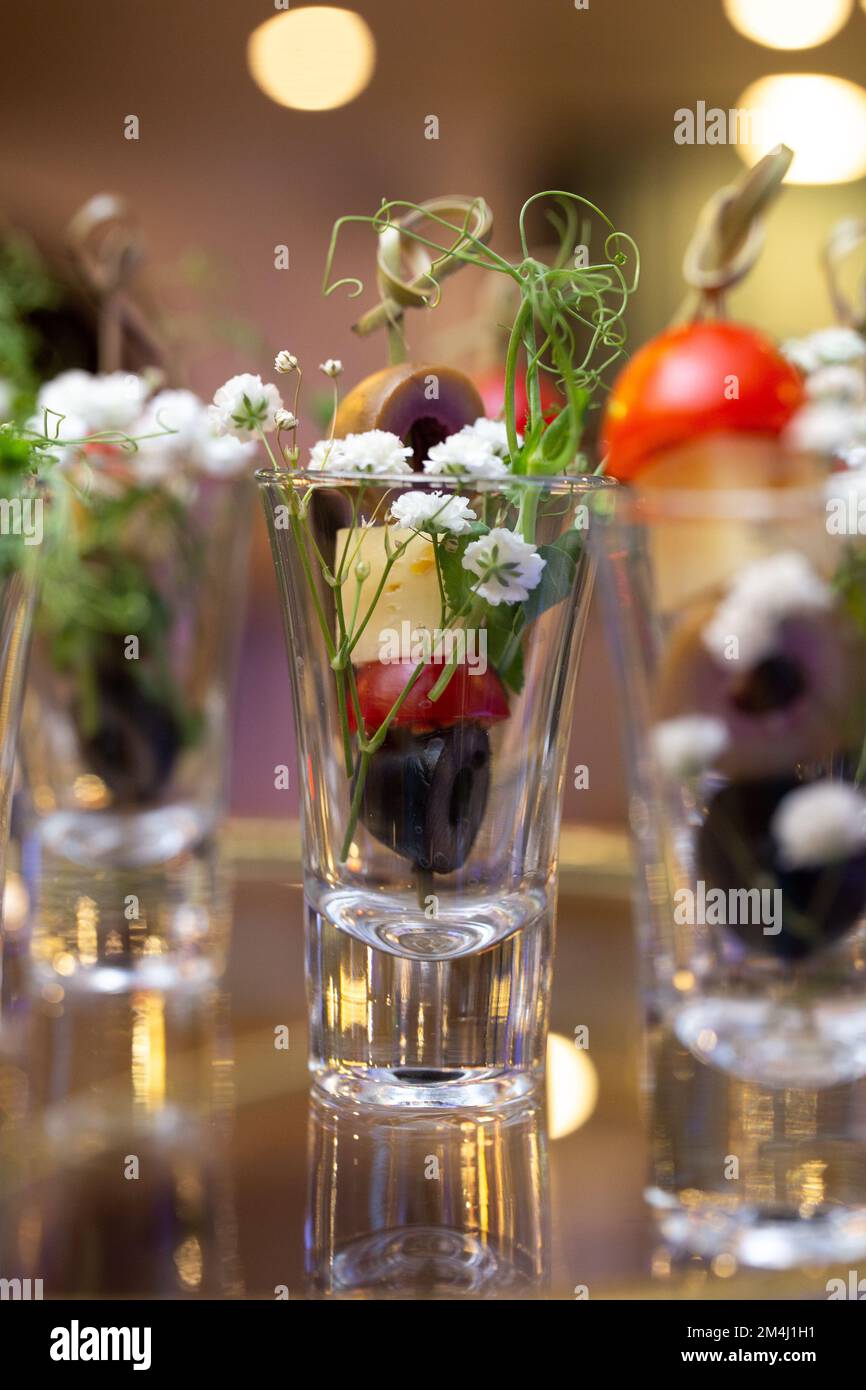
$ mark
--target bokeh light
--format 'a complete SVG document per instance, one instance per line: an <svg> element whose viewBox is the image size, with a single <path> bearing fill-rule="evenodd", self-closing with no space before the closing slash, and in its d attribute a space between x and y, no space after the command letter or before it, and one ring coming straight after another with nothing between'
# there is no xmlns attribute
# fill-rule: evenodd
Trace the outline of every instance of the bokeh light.
<svg viewBox="0 0 866 1390"><path fill-rule="evenodd" d="M264 93L278 104L301 110L318 111L340 107L355 99L368 85L375 67L376 47L371 30L362 17L353 11L329 6L307 6L271 17L251 33L248 44L248 64L254 80Z"/></svg>
<svg viewBox="0 0 866 1390"><path fill-rule="evenodd" d="M866 91L858 85L839 78L821 74L783 74L765 77L750 85L738 100L737 107L750 113L751 137L737 146L740 156L750 165L778 143L784 143L796 153L786 181L797 184L830 184L847 182L866 175Z"/></svg>
<svg viewBox="0 0 866 1390"><path fill-rule="evenodd" d="M746 37L765 46L786 50L804 49L822 44L835 35L850 18L855 0L723 0L725 13L735 29Z"/></svg>

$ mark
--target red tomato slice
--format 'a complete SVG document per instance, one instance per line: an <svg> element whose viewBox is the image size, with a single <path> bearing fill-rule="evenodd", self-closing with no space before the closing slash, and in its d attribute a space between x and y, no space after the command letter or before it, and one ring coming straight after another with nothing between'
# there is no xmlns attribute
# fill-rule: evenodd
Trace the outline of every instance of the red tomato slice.
<svg viewBox="0 0 866 1390"><path fill-rule="evenodd" d="M427 728L441 728L463 721L490 723L507 718L509 714L508 700L502 683L492 666L483 674L473 674L472 668L464 664L456 667L445 690L436 702L429 700L429 693L444 670L442 662L425 666L393 721L396 726L412 725ZM372 662L356 668L356 679L360 706L368 733L374 732L385 718L412 676L416 666L411 663L390 664ZM349 705L349 723L353 733L357 727L351 699Z"/></svg>
<svg viewBox="0 0 866 1390"><path fill-rule="evenodd" d="M633 479L656 454L708 434L743 432L776 436L782 431L805 398L801 375L778 351L770 340L750 327L722 320L707 320L683 325L662 333L639 350L616 379L607 406L602 432L603 449L608 455L607 473L623 481Z"/></svg>

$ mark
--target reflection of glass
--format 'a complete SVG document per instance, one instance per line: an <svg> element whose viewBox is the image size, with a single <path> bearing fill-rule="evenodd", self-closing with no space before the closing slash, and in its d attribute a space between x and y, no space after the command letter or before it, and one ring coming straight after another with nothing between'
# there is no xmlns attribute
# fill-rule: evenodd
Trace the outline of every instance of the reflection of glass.
<svg viewBox="0 0 866 1390"><path fill-rule="evenodd" d="M538 1105L531 1103L483 1115L454 1109L439 1115L408 1113L392 1118L331 1103L314 1092L311 1098L307 1262L311 1293L327 1296L525 1298L540 1290L548 1276L548 1205L546 1147Z"/></svg>
<svg viewBox="0 0 866 1390"><path fill-rule="evenodd" d="M244 587L250 494L248 479L181 478L178 494L168 486L147 486L112 474L111 485L75 513L76 540L69 552L60 545L48 580L38 626L23 731L24 752L43 843L52 852L89 867L132 867L162 862L196 845L213 829L223 810L226 790L231 686Z"/></svg>
<svg viewBox="0 0 866 1390"><path fill-rule="evenodd" d="M862 1115L866 1101L866 1083L862 1080L826 1089L771 1089L736 1079L696 1059L668 1029L658 1029L652 1040L653 1093L649 1104L653 1167L648 1199L669 1256L702 1256L714 1271L728 1278L741 1265L775 1270L866 1258L866 1183L864 1179Z"/></svg>
<svg viewBox="0 0 866 1390"><path fill-rule="evenodd" d="M58 983L42 986L18 1051L0 1064L0 1086L9 1099L0 1133L0 1266L5 1277L43 1281L44 1296L225 1297L241 1293L227 1151L233 1097L224 1001L212 992L188 993L141 990L119 995L67 994Z"/></svg>
<svg viewBox="0 0 866 1390"><path fill-rule="evenodd" d="M469 582L471 556L454 548L466 541L381 523L402 492L430 490L431 478L417 474L391 484L264 471L259 475L278 574L288 641L301 776L311 1015L311 1065L321 1085L336 1096L409 1106L485 1104L528 1092L537 1082L544 1058L562 780L575 673L592 578L584 541L589 499L602 487L596 478L475 480L466 485L437 475L434 485L495 533L521 526L541 549L545 574L525 602L488 603Z"/></svg>
<svg viewBox="0 0 866 1390"><path fill-rule="evenodd" d="M83 874L78 866L43 853L32 865L30 889L35 905L31 958L37 981L60 985L65 994L83 990L111 993L135 989L197 989L222 975L229 928L229 903L225 869L212 840L164 865Z"/></svg>
<svg viewBox="0 0 866 1390"><path fill-rule="evenodd" d="M658 1079L657 1118L672 1150L655 1189L665 1228L689 1247L737 1251L738 1258L765 1265L835 1251L842 1259L864 1236L866 1187L844 1154L855 1139L853 1099L866 1072L866 801L862 789L866 724L866 649L863 621L866 573L862 538L832 534L821 489L779 486L747 491L643 489L616 493L607 523L603 587L616 637L626 697L632 822L638 858L638 921L650 1022L668 1038L662 1057L681 1055L673 1074ZM756 445L753 466L778 467L779 457ZM725 1173L726 1155L740 1168L737 1181Z"/></svg>

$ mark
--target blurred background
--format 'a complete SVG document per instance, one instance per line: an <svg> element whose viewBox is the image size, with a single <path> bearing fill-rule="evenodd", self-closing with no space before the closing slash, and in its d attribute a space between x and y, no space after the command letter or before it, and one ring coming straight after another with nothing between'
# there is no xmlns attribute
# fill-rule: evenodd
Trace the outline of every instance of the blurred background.
<svg viewBox="0 0 866 1390"><path fill-rule="evenodd" d="M331 224L344 213L373 213L382 198L422 199L447 192L483 196L495 211L494 246L512 252L521 202L543 187L576 190L602 207L641 246L642 280L629 317L632 348L665 326L682 298L681 261L696 216L709 194L736 176L750 152L728 143L677 143L677 112L706 110L740 108L749 85L778 74L824 74L837 82L771 89L783 106L772 134L797 148L805 183L792 183L770 218L765 252L750 279L732 296L731 311L780 337L807 332L833 317L818 259L825 237L840 217L865 215L866 93L857 85L866 61L866 13L855 0L586 0L437 0L436 6L362 0L337 36L289 35L288 21L310 11L262 0L90 0L85 7L44 0L38 5L6 6L0 22L3 54L0 218L33 241L53 276L73 287L64 313L43 319L47 372L74 363L95 367L92 317L72 280L64 233L78 207L104 191L126 199L148 255L135 292L172 342L175 376L207 398L232 371L249 370L269 378L274 350L287 347L310 369L329 356L342 358L348 384L385 363L385 339L354 337L349 325L374 299L374 239L367 228L349 228L337 272L367 278L366 299L320 295ZM274 765L293 761L285 657L264 526L258 515L236 721L233 809L236 814L276 817L294 813L293 793L274 790ZM597 611L591 624L575 714L571 765L589 765L589 788L568 793L566 815L573 820L617 825L626 813L613 685ZM448 280L440 308L408 322L411 355L419 361L451 360L482 375L495 363L496 345L478 322L490 309L477 271ZM306 444L318 437L307 393ZM0 303L1 334L10 308Z"/></svg>

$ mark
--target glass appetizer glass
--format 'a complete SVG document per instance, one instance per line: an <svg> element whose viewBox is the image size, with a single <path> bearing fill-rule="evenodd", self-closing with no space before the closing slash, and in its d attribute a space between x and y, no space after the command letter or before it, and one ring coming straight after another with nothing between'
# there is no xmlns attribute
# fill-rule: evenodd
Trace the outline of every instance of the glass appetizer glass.
<svg viewBox="0 0 866 1390"><path fill-rule="evenodd" d="M866 1069L866 603L866 523L858 530L857 475L818 476L766 442L697 445L680 475L696 479L703 459L719 479L764 485L619 488L594 535L603 552L601 581L624 689L632 822L637 857L636 908L649 1028L656 1151L650 1198L667 1238L695 1254L731 1253L739 1262L773 1267L860 1255L866 1251L866 1193L851 1164Z"/></svg>
<svg viewBox="0 0 866 1390"><path fill-rule="evenodd" d="M320 1086L333 1095L395 1106L465 1105L508 1100L533 1089L543 1066L550 984L561 793L576 671L593 575L586 544L591 502L611 486L596 477L503 476L491 479L410 474L392 478L267 469L258 473L280 587L289 655L300 772L311 1023L310 1065Z"/></svg>
<svg viewBox="0 0 866 1390"><path fill-rule="evenodd" d="M216 477L177 468L176 477L149 482L119 457L94 470L89 491L72 505L66 546L60 542L47 579L34 650L23 732L23 749L43 847L59 857L87 867L125 868L162 863L202 843L224 812L227 779L230 699L244 596L251 482L242 476Z"/></svg>

